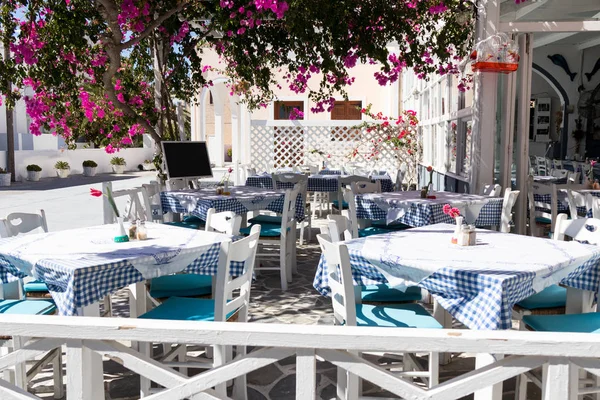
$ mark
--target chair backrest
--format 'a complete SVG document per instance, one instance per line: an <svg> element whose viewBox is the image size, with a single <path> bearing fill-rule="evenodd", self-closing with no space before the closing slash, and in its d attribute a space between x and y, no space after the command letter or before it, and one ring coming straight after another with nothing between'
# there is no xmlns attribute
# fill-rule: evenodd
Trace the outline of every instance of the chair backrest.
<svg viewBox="0 0 600 400"><path fill-rule="evenodd" d="M296 227L296 204L298 196L301 192L303 184L299 184L292 189L285 190L284 204L282 213L281 232L282 239L293 231L295 234Z"/></svg>
<svg viewBox="0 0 600 400"><path fill-rule="evenodd" d="M205 228L206 231L223 233L231 235L239 235L242 219L241 215L236 215L233 211L228 211L217 213L215 209L211 207L207 212Z"/></svg>
<svg viewBox="0 0 600 400"><path fill-rule="evenodd" d="M271 174L272 179L273 183L273 188L290 188L289 184L293 184L294 186L298 183L305 182L309 179L306 175L290 172L288 173L275 173Z"/></svg>
<svg viewBox="0 0 600 400"><path fill-rule="evenodd" d="M343 212L345 212L350 225L349 225L348 229L351 233L352 238L358 238L358 223L355 196L351 191L346 189L343 194L343 198L348 204L348 209Z"/></svg>
<svg viewBox="0 0 600 400"><path fill-rule="evenodd" d="M256 168L250 167L248 167L245 169L246 173L246 177L253 176L255 176L257 173Z"/></svg>
<svg viewBox="0 0 600 400"><path fill-rule="evenodd" d="M510 231L510 223L512 220L512 210L515 204L520 191L513 191L509 188L506 188L503 200L502 209L500 231L508 234Z"/></svg>
<svg viewBox="0 0 600 400"><path fill-rule="evenodd" d="M151 210L147 210L144 206L146 204L146 200L144 197L144 191L143 187L138 187L129 189L125 189L116 191L112 191L112 184L109 182L104 182L102 187L103 194L107 192L107 190L111 190L116 204L119 197L126 197L127 203L124 209L120 210L120 214L123 218L124 221L148 220L148 213L151 214ZM116 216L108 201L107 197L103 195L103 202L104 224L110 224L116 222Z"/></svg>
<svg viewBox="0 0 600 400"><path fill-rule="evenodd" d="M147 184L142 184L142 198L144 210L146 211L146 221L163 221L163 216L162 207L160 201L160 186L157 181L152 181Z"/></svg>
<svg viewBox="0 0 600 400"><path fill-rule="evenodd" d="M403 191L403 186L402 186L405 175L405 171L398 169L396 174L395 187L395 191Z"/></svg>
<svg viewBox="0 0 600 400"><path fill-rule="evenodd" d="M353 194L370 193L381 193L381 182L382 181L378 180L374 182L351 182L351 190Z"/></svg>
<svg viewBox="0 0 600 400"><path fill-rule="evenodd" d="M554 169L550 171L550 174L558 179L566 179L568 175L569 171L564 169Z"/></svg>
<svg viewBox="0 0 600 400"><path fill-rule="evenodd" d="M248 318L248 310L250 299L250 292L257 250L260 234L261 226L256 224L251 227L250 235L235 242L222 244L217 274L215 289L215 308L214 321L226 321L229 314L236 311L239 313L239 322L247 322ZM244 263L244 271L242 275L232 279L230 271L232 262L240 263Z"/></svg>
<svg viewBox="0 0 600 400"><path fill-rule="evenodd" d="M577 207L586 207L586 199L584 195L580 192L574 191L569 188L566 190L567 194L567 199L569 207L570 215L573 220L579 218L578 213Z"/></svg>
<svg viewBox="0 0 600 400"><path fill-rule="evenodd" d="M482 190L482 195L490 197L499 197L501 193L502 188L500 184L496 184L492 185L485 185L483 191Z"/></svg>
<svg viewBox="0 0 600 400"><path fill-rule="evenodd" d="M563 169L563 165L562 160L558 160L554 159L553 161L552 159L552 165L555 170L561 170Z"/></svg>
<svg viewBox="0 0 600 400"><path fill-rule="evenodd" d="M319 168L317 165L302 165L298 166L298 168L301 173L313 175L318 174Z"/></svg>
<svg viewBox="0 0 600 400"><path fill-rule="evenodd" d="M48 232L47 222L44 210L42 209L39 214L33 213L24 213L18 212L7 215L4 221L7 237L18 236L16 235L28 233L39 228L46 232Z"/></svg>
<svg viewBox="0 0 600 400"><path fill-rule="evenodd" d="M565 235L575 240L588 242L589 244L600 245L600 219L590 218L568 219L567 214L561 214L557 216L555 225L553 238L556 240L565 240Z"/></svg>
<svg viewBox="0 0 600 400"><path fill-rule="evenodd" d="M579 184L580 182L580 172L568 172L567 177L567 184Z"/></svg>
<svg viewBox="0 0 600 400"><path fill-rule="evenodd" d="M344 244L331 242L330 238L325 235L319 234L317 238L321 247L322 253L327 263L328 273L328 281L331 292L331 297L335 321L336 325L356 326L356 311L355 304L356 300L348 250Z"/></svg>
<svg viewBox="0 0 600 400"><path fill-rule="evenodd" d="M329 214L327 218L328 219L327 230L320 233L328 233L331 241L334 242L349 240L353 238L351 230L352 224L347 214L343 215Z"/></svg>
<svg viewBox="0 0 600 400"><path fill-rule="evenodd" d="M536 156L537 170L537 174L543 176L547 175L548 170L547 165L546 159L547 158L538 156L537 158Z"/></svg>
<svg viewBox="0 0 600 400"><path fill-rule="evenodd" d="M593 218L600 218L600 198L592 195L593 194L587 193L586 198L586 209L589 210L591 209Z"/></svg>
<svg viewBox="0 0 600 400"><path fill-rule="evenodd" d="M552 193L556 192L555 185L546 185L533 182L533 176L529 175L527 185L528 189L527 192L530 220L530 224L535 224L535 220L537 217L546 218L554 222L557 214L557 196ZM550 204L538 201L536 203L534 196L535 194L544 195L550 195ZM534 236L534 229L531 229L531 235ZM540 210L542 209L551 211L549 212Z"/></svg>
<svg viewBox="0 0 600 400"><path fill-rule="evenodd" d="M7 238L12 236L10 230L9 232L8 226L5 219L0 219L0 238ZM1 296L0 296L1 299L3 297ZM328 233L328 231L324 233ZM0 286L1 288L1 284Z"/></svg>

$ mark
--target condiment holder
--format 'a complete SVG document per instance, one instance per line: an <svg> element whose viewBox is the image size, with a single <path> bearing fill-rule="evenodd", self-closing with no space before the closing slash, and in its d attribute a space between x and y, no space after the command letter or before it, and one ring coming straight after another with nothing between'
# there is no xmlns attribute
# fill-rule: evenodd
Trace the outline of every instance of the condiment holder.
<svg viewBox="0 0 600 400"><path fill-rule="evenodd" d="M129 229L129 239L134 240L145 240L148 238L147 233L147 229L144 221L137 220L135 224L132 223Z"/></svg>
<svg viewBox="0 0 600 400"><path fill-rule="evenodd" d="M457 244L461 246L472 246L476 244L476 229L474 225L461 225L459 229L457 240Z"/></svg>

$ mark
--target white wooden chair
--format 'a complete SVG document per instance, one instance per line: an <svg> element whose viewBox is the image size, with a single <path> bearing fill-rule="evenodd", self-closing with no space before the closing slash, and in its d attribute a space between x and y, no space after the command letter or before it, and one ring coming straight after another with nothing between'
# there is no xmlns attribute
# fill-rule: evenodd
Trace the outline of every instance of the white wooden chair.
<svg viewBox="0 0 600 400"><path fill-rule="evenodd" d="M439 329L443 327L421 306L415 303L399 304L387 306L378 306L361 304L355 295L355 285L354 287L348 248L342 243L332 243L329 237L319 234L317 237L328 266L329 276L328 275L335 324L346 326L368 326L406 328L422 328ZM423 371L412 355L404 354L403 361L405 367L411 366L415 367L416 371L411 371L406 368L398 374L409 379L416 376L423 380L430 387L437 385L439 369L439 354L429 352L428 369ZM338 368L337 387L338 397L342 399L356 399L360 397L360 387L359 380L355 375L348 373L343 368Z"/></svg>
<svg viewBox="0 0 600 400"><path fill-rule="evenodd" d="M600 197L593 196L592 194L588 193L586 195L586 210L592 210L592 217L595 218L599 218L600 220Z"/></svg>
<svg viewBox="0 0 600 400"><path fill-rule="evenodd" d="M577 314L567 314L561 313L529 313L522 316L522 329L547 332L555 332L559 334L578 333L596 333L600 327L600 315L596 312ZM561 214L557 216L554 232L554 240L563 240L567 237L581 242L585 242L596 246L600 245L600 219L590 218L568 219L567 214ZM594 375L590 378L579 379L578 396L594 394L600 392L599 384L600 378ZM527 381L530 380L539 386L541 379L530 372L517 378L517 400L525 400L527 396ZM564 291L561 295L566 305L566 288L560 288ZM556 285L546 289L558 288Z"/></svg>
<svg viewBox="0 0 600 400"><path fill-rule="evenodd" d="M109 188L111 191L116 204L118 199L124 197L126 200L126 204L124 208L117 205L120 209L120 213L124 221L134 222L137 220L146 220L148 215L146 210L144 207L145 201L143 197L143 188L141 187L112 191L112 186L111 182L104 182L102 185L102 190L104 194ZM116 222L116 216L112 208L108 202L108 198L103 195L103 206L104 224L110 224Z"/></svg>
<svg viewBox="0 0 600 400"><path fill-rule="evenodd" d="M318 174L319 169L318 165L299 165L298 168L300 172L305 174L314 175Z"/></svg>
<svg viewBox="0 0 600 400"><path fill-rule="evenodd" d="M396 174L395 185L395 191L403 191L403 183L405 175L405 171L398 169Z"/></svg>
<svg viewBox="0 0 600 400"><path fill-rule="evenodd" d="M340 183L340 186L338 190L337 199L332 202L334 207L338 209L341 215L341 210L347 209L348 205L344 204L343 197L343 189L347 188L354 182L371 182L371 179L366 176L366 171L365 174L361 176L362 175L354 175L344 176L339 179Z"/></svg>
<svg viewBox="0 0 600 400"><path fill-rule="evenodd" d="M139 317L143 319L210 321L222 322L231 321L248 322L248 312L252 279L254 271L261 226L254 225L246 238L230 243L222 243L222 250L217 271L215 299L207 299L172 297L157 307ZM224 346L214 345L212 359L188 356L186 348L177 346L168 353L162 355L161 362L165 365L173 367L206 369L219 367L227 362L231 358L230 349ZM247 398L245 374L235 380L233 397L243 399ZM243 275L236 277L231 277L230 268L232 262L242 262L245 266ZM150 382L146 379L141 379L141 394L147 394L151 393ZM216 389L220 396L226 397L226 384L219 384ZM238 346L236 350L236 356L244 356L246 352L246 347ZM184 359L175 362L171 362L175 355L184 353ZM144 344L144 351L149 357L152 349L148 344Z"/></svg>
<svg viewBox="0 0 600 400"><path fill-rule="evenodd" d="M261 230L260 243L266 245L279 244L279 256L273 256L272 253L258 253L258 259L265 260L275 258L277 261L275 266L258 266L256 270L279 270L282 289L287 291L288 283L292 281L292 271L296 269L296 228L297 224L296 217L296 200L301 188L298 184L293 189L289 189L285 192L283 212L281 218L281 222L279 225L271 224L262 224ZM251 231L251 227L247 227L240 230L241 234L248 235Z"/></svg>
<svg viewBox="0 0 600 400"><path fill-rule="evenodd" d="M569 171L564 169L553 169L550 171L550 175L560 180L561 179L562 179L566 180L568 175Z"/></svg>
<svg viewBox="0 0 600 400"><path fill-rule="evenodd" d="M569 207L570 215L571 219L575 219L579 218L577 207L586 207L586 199L584 195L580 192L574 191L569 188L566 190L567 194L567 199Z"/></svg>
<svg viewBox="0 0 600 400"><path fill-rule="evenodd" d="M538 156L537 158L536 156L537 171L537 175L544 176L546 176L549 170L547 161L545 157L542 157Z"/></svg>
<svg viewBox="0 0 600 400"><path fill-rule="evenodd" d="M563 170L563 164L562 160L553 159L552 162L552 166L554 170Z"/></svg>
<svg viewBox="0 0 600 400"><path fill-rule="evenodd" d="M482 193L483 196L494 197L499 197L501 193L502 188L500 184L496 184L492 185L485 185L483 190Z"/></svg>
<svg viewBox="0 0 600 400"><path fill-rule="evenodd" d="M512 220L512 210L515 204L520 191L513 191L509 188L506 188L503 201L501 218L500 231L506 233L510 233L510 224Z"/></svg>
<svg viewBox="0 0 600 400"><path fill-rule="evenodd" d="M354 195L358 194L369 193L381 193L381 181L377 180L376 182L351 182L350 186L351 190Z"/></svg>
<svg viewBox="0 0 600 400"><path fill-rule="evenodd" d="M0 301L2 305L0 314L16 314L31 315L50 314L55 312L56 308L45 283L35 280L28 279L24 284L19 283L18 299L6 300L3 286L0 282ZM7 378L23 389L27 389L27 383L33 379L44 367L51 363L53 368L54 390L54 397L58 399L64 397L62 363L62 351L60 347L48 353L31 368L27 371L26 364L22 363L15 366L15 370L10 372ZM6 238L31 233L37 230L48 232L48 227L45 212L42 208L39 214L15 212L7 215L5 219L0 219L0 238ZM27 338L17 337L6 340L0 340L0 355L4 355L22 347L27 342ZM37 298L23 297L29 295Z"/></svg>
<svg viewBox="0 0 600 400"><path fill-rule="evenodd" d="M307 236L307 241L310 242L311 238L312 221L310 205L307 193L308 177L309 176L297 173L284 173L280 174L272 174L273 188L280 188L280 183L286 183L296 185L300 188L300 195L302 199L302 203L305 208L305 217L304 221L300 222L300 231L299 244L304 245L304 233L306 228ZM266 216L260 215L249 220L250 223L273 224L281 224L281 217Z"/></svg>
<svg viewBox="0 0 600 400"><path fill-rule="evenodd" d="M567 184L575 185L580 183L580 172L573 172L569 171L567 175Z"/></svg>
<svg viewBox="0 0 600 400"><path fill-rule="evenodd" d="M541 236L540 230L544 227L551 226L553 220L555 220L557 213L557 197L556 190L552 190L555 185L547 185L534 183L533 176L529 176L528 181L528 189L527 193L528 197L529 219L530 232L531 236ZM550 204L543 202L535 201L534 196L535 194L544 195L550 195L551 200ZM539 210L536 207L547 210L550 205L550 212Z"/></svg>
<svg viewBox="0 0 600 400"><path fill-rule="evenodd" d="M142 192L143 206L146 212L146 221L157 222L161 223L164 221L161 203L160 200L160 193L161 191L159 183L155 181L151 181L150 183L146 184L142 184Z"/></svg>

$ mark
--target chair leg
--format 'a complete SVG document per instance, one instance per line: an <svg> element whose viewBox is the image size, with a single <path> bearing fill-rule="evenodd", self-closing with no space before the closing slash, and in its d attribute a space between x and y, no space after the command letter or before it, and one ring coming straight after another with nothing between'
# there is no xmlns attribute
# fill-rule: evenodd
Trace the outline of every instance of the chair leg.
<svg viewBox="0 0 600 400"><path fill-rule="evenodd" d="M288 287L287 285L288 281L288 277L287 275L288 271L288 267L286 249L285 240L281 240L280 245L280 277L282 289L284 291L286 291ZM287 241L287 235L286 238Z"/></svg>
<svg viewBox="0 0 600 400"><path fill-rule="evenodd" d="M62 399L64 396L63 376L64 377L63 371L62 354L62 346L56 349L57 353L52 362L53 369L54 391L54 399Z"/></svg>
<svg viewBox="0 0 600 400"><path fill-rule="evenodd" d="M526 400L527 396L527 386L528 380L526 376L527 375L521 374L516 377L515 392L515 400Z"/></svg>
<svg viewBox="0 0 600 400"><path fill-rule="evenodd" d="M233 398L235 399L244 400L248 400L247 391L247 385L246 374L238 377L234 379ZM236 346L236 357L245 356L247 352L246 346Z"/></svg>
<svg viewBox="0 0 600 400"><path fill-rule="evenodd" d="M15 385L22 389L27 390L27 384L26 363L23 362L15 364ZM26 342L25 338L16 336L13 339L13 346L14 351L21 349Z"/></svg>
<svg viewBox="0 0 600 400"><path fill-rule="evenodd" d="M214 352L213 365L215 368L225 364L226 362L226 346L220 346L214 345ZM215 389L218 394L226 398L227 391L227 387L226 382L216 385Z"/></svg>
<svg viewBox="0 0 600 400"><path fill-rule="evenodd" d="M187 348L185 345L181 345L179 349L177 351L178 353L177 358L180 363L184 363L186 362L186 358ZM186 367L180 367L178 368L180 373L186 376L188 375L188 368Z"/></svg>
<svg viewBox="0 0 600 400"><path fill-rule="evenodd" d="M339 399L346 399L347 379L347 374L346 370L340 367L337 367L337 381L336 385L337 397Z"/></svg>
<svg viewBox="0 0 600 400"><path fill-rule="evenodd" d="M151 380L145 377L140 376L140 396L141 398L149 396L150 394ZM138 351L149 358L152 358L151 350L152 348L151 344L147 342L137 342Z"/></svg>
<svg viewBox="0 0 600 400"><path fill-rule="evenodd" d="M300 231L299 244L301 247L304 243L304 232L306 223L305 222L301 222L300 225Z"/></svg>

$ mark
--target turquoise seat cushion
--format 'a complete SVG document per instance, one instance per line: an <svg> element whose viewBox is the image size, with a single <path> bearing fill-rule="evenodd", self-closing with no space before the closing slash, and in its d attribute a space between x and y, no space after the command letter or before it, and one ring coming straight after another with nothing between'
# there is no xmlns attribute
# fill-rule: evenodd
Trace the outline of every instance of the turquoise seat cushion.
<svg viewBox="0 0 600 400"><path fill-rule="evenodd" d="M52 300L45 300L41 299L39 300L0 300L0 314L12 314L35 315L44 315L53 314L56 310L56 306Z"/></svg>
<svg viewBox="0 0 600 400"><path fill-rule="evenodd" d="M535 331L552 332L594 333L600 333L600 313L594 312L589 313L554 315L528 315L523 317L523 322L528 326Z"/></svg>
<svg viewBox="0 0 600 400"><path fill-rule="evenodd" d="M158 277L151 280L150 291L150 295L155 298L163 298L177 296L184 297L208 295L212 293L212 276L208 275L188 274L177 274L159 277Z"/></svg>
<svg viewBox="0 0 600 400"><path fill-rule="evenodd" d="M167 225L185 228L192 229L196 229L196 230L200 229L202 225L198 223L181 221L179 222L170 222L164 223Z"/></svg>
<svg viewBox="0 0 600 400"><path fill-rule="evenodd" d="M214 321L214 313L215 301L212 299L201 299L185 297L171 297L160 305L148 312L138 318L147 319L174 320L201 321ZM227 316L229 319L233 312Z"/></svg>
<svg viewBox="0 0 600 400"><path fill-rule="evenodd" d="M339 201L337 200L332 200L332 203L334 207L339 209ZM349 206L347 202L346 201L342 201L342 205L343 209L348 209Z"/></svg>
<svg viewBox="0 0 600 400"><path fill-rule="evenodd" d="M417 301L422 299L421 289L417 286L411 286L407 287L405 293L398 289L391 288L388 284L379 284L377 285L373 285L361 286L361 297L363 301L386 302L406 302Z"/></svg>
<svg viewBox="0 0 600 400"><path fill-rule="evenodd" d="M393 232L394 230L380 228L371 226L367 228L361 229L358 230L358 236L361 238L379 234L383 234Z"/></svg>
<svg viewBox="0 0 600 400"><path fill-rule="evenodd" d="M557 285L553 285L546 288L540 292L533 295L516 304L523 308L530 310L549 308L562 307L566 307L567 292L566 288Z"/></svg>
<svg viewBox="0 0 600 400"><path fill-rule="evenodd" d="M263 224L261 224L261 231L260 236L263 237L280 237L281 235L281 225ZM243 235L249 235L251 230L251 227L252 226L240 229L240 233Z"/></svg>
<svg viewBox="0 0 600 400"><path fill-rule="evenodd" d="M536 217L535 220L536 223L543 224L551 224L551 220L547 218L543 217Z"/></svg>
<svg viewBox="0 0 600 400"><path fill-rule="evenodd" d="M402 304L386 306L376 306L361 304L356 304L357 322L357 326L364 326L418 328L441 329L442 325L431 316L423 307L418 304Z"/></svg>
<svg viewBox="0 0 600 400"><path fill-rule="evenodd" d="M200 224L205 224L205 221L200 218L196 216L194 216L188 215L183 218L183 222L197 224L202 225Z"/></svg>
<svg viewBox="0 0 600 400"><path fill-rule="evenodd" d="M248 220L249 224L262 224L281 225L282 217L278 216L264 215L260 215L255 217Z"/></svg>
<svg viewBox="0 0 600 400"><path fill-rule="evenodd" d="M49 290L46 284L45 283L40 281L34 280L23 285L23 289L25 293L49 292Z"/></svg>
<svg viewBox="0 0 600 400"><path fill-rule="evenodd" d="M379 220L371 222L371 226L374 227L392 230L403 230L411 228L410 226L397 222L395 222L391 224L386 224L386 220Z"/></svg>

